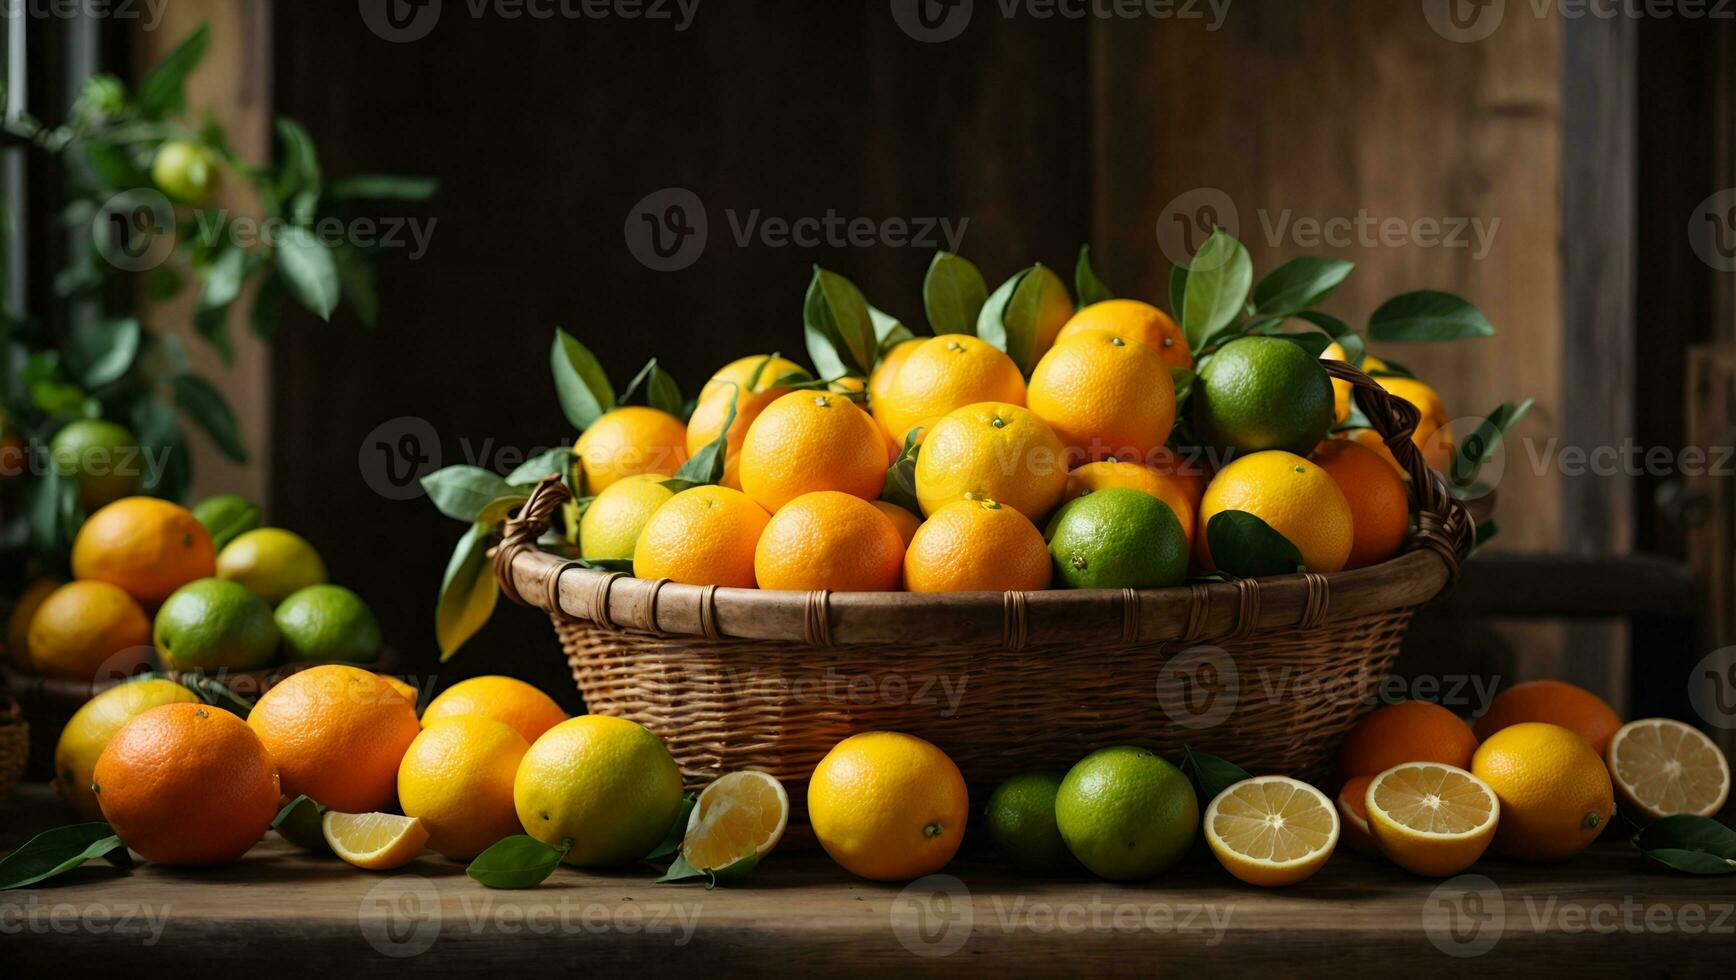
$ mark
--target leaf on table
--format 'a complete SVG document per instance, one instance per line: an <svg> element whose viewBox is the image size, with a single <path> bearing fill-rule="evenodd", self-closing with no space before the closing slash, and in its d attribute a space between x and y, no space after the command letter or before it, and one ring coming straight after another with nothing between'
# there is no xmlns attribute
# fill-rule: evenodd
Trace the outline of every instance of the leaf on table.
<svg viewBox="0 0 1736 980"><path fill-rule="evenodd" d="M690 791L684 795L675 817L662 842L645 856L644 860L654 861L678 852L686 831L691 813L697 801L698 793Z"/></svg>
<svg viewBox="0 0 1736 980"><path fill-rule="evenodd" d="M570 847L555 848L526 835L514 835L496 842L475 858L466 868L466 875L487 887L501 889L522 889L534 887L544 881L560 864Z"/></svg>
<svg viewBox="0 0 1736 980"><path fill-rule="evenodd" d="M112 851L126 849L108 823L90 822L61 827L38 834L0 862L0 891L31 885L48 879L80 866L91 859L107 856Z"/></svg>
<svg viewBox="0 0 1736 980"><path fill-rule="evenodd" d="M1181 769L1194 785L1202 809L1226 789L1238 782L1251 778L1249 773L1233 763L1209 754L1197 751L1186 745Z"/></svg>

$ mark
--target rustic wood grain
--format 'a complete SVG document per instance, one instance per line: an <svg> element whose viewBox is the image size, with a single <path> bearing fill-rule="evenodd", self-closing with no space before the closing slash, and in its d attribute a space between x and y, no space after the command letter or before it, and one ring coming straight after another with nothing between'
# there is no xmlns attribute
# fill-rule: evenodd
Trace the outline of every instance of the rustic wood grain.
<svg viewBox="0 0 1736 980"><path fill-rule="evenodd" d="M1117 885L1081 877L1037 881L1008 875L989 854L969 852L936 877L912 888L856 880L818 853L773 854L743 888L653 885L653 870L592 873L561 869L534 891L489 891L466 877L460 865L428 854L395 873L369 873L305 854L272 836L239 863L219 870L178 871L141 864L129 873L94 864L47 885L0 894L0 921L20 926L4 938L9 969L64 973L258 970L266 964L292 964L297 971L359 976L396 963L419 974L575 971L589 974L824 975L1140 975L1200 971L1218 974L1277 969L1285 976L1342 976L1362 969L1388 975L1721 976L1736 949L1728 881L1648 872L1625 843L1605 843L1561 866L1544 869L1488 858L1473 870L1490 880L1503 914L1477 919L1498 938L1489 953L1469 960L1447 956L1431 941L1424 921L1438 922L1437 881L1412 877L1373 859L1341 852L1314 878L1290 889L1260 890L1236 883L1203 850L1153 882ZM6 846L60 819L42 787L36 785L0 804ZM152 918L162 925L157 941L149 943ZM943 956L947 940L960 937L957 951Z"/></svg>

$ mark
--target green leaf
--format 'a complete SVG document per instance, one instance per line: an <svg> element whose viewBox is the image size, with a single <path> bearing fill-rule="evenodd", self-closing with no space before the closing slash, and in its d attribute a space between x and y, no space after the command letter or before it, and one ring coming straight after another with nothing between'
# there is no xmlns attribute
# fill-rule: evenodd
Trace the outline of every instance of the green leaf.
<svg viewBox="0 0 1736 980"><path fill-rule="evenodd" d="M472 526L460 540L451 557L444 575L436 610L436 632L442 663L451 658L490 618L498 598L498 585L492 573L487 553L492 530L487 526L478 524Z"/></svg>
<svg viewBox="0 0 1736 980"><path fill-rule="evenodd" d="M1534 403L1534 398L1519 403L1507 402L1496 408L1458 446L1451 464L1450 481L1455 486L1467 487L1474 484L1484 465L1491 459L1507 433L1526 415Z"/></svg>
<svg viewBox="0 0 1736 980"><path fill-rule="evenodd" d="M0 891L36 884L78 867L88 861L125 848L108 823L90 822L61 827L38 834L0 862Z"/></svg>
<svg viewBox="0 0 1736 980"><path fill-rule="evenodd" d="M563 412L568 421L582 432L616 405L612 386L602 366L591 352L564 330L557 329L551 352L551 365L557 392Z"/></svg>
<svg viewBox="0 0 1736 980"><path fill-rule="evenodd" d="M556 447L525 461L506 476L505 481L509 486L518 487L533 486L549 475L562 474L573 451L567 447Z"/></svg>
<svg viewBox="0 0 1736 980"><path fill-rule="evenodd" d="M1283 263L1264 277L1253 290L1253 301L1256 311L1263 315L1290 315L1316 305L1332 293L1345 279L1354 268L1354 262L1318 257L1302 257Z"/></svg>
<svg viewBox="0 0 1736 980"><path fill-rule="evenodd" d="M1184 320L1186 286L1189 275L1189 271L1187 267L1177 265L1171 268L1168 286L1168 291L1172 317L1179 323Z"/></svg>
<svg viewBox="0 0 1736 980"><path fill-rule="evenodd" d="M888 469L879 499L895 504L917 515L922 513L915 491L914 476L920 450L918 440L922 431L920 427L907 434L900 456Z"/></svg>
<svg viewBox="0 0 1736 980"><path fill-rule="evenodd" d="M1193 350L1201 349L1206 339L1237 320L1243 310L1252 282L1252 263L1247 248L1220 229L1215 231L1195 256L1185 282L1182 317L1183 330Z"/></svg>
<svg viewBox="0 0 1736 980"><path fill-rule="evenodd" d="M214 262L200 270L204 286L194 311L194 324L197 332L219 352L227 364L232 358L232 349L228 339L228 320L230 307L240 295L246 278L247 255L241 248L231 247L221 251Z"/></svg>
<svg viewBox="0 0 1736 980"><path fill-rule="evenodd" d="M1736 831L1715 819L1685 814L1666 817L1647 826L1634 835L1631 842L1643 852L1663 848L1676 848L1706 852L1725 859L1736 859Z"/></svg>
<svg viewBox="0 0 1736 980"><path fill-rule="evenodd" d="M185 81L202 61L209 46L209 26L202 23L155 66L139 85L137 104L142 113L151 119L180 114L185 109Z"/></svg>
<svg viewBox="0 0 1736 980"><path fill-rule="evenodd" d="M641 370L630 382L619 398L619 404L629 404L635 395L643 394L647 405L680 418L685 414L685 401L674 378L661 368L656 358L651 358Z"/></svg>
<svg viewBox="0 0 1736 980"><path fill-rule="evenodd" d="M470 465L456 465L441 469L422 478L421 484L438 510L446 516L469 523L477 521L483 509L494 500L512 493L512 488L507 480L490 471Z"/></svg>
<svg viewBox="0 0 1736 980"><path fill-rule="evenodd" d="M1307 333L1282 333L1274 335L1279 338L1296 344L1308 352L1310 356L1318 359L1325 350L1333 342L1332 338L1319 333L1311 332Z"/></svg>
<svg viewBox="0 0 1736 980"><path fill-rule="evenodd" d="M925 314L934 333L974 333L980 312L987 301L988 291L984 277L973 263L956 254L941 251L936 253L926 274L923 286L923 298Z"/></svg>
<svg viewBox="0 0 1736 980"><path fill-rule="evenodd" d="M1475 531L1475 538L1473 546L1473 553L1485 545L1499 534L1499 525L1492 517L1490 519L1476 524Z"/></svg>
<svg viewBox="0 0 1736 980"><path fill-rule="evenodd" d="M1673 848L1658 848L1643 852L1644 858L1668 869L1692 874L1710 876L1728 875L1736 873L1736 859L1723 858L1701 851Z"/></svg>
<svg viewBox="0 0 1736 980"><path fill-rule="evenodd" d="M718 434L713 440L684 462L673 478L693 485L714 485L722 480L726 468L728 447L728 434L736 418L740 388L731 383L729 402ZM755 372L749 387L764 368L763 364Z"/></svg>
<svg viewBox="0 0 1736 980"><path fill-rule="evenodd" d="M332 181L325 192L331 197L339 199L355 199L421 201L432 197L438 189L439 183L437 179L431 178L384 175L356 175Z"/></svg>
<svg viewBox="0 0 1736 980"><path fill-rule="evenodd" d="M1050 293L1058 289L1064 292L1065 287L1054 273L1039 263L1011 278L992 293L979 314L976 330L977 336L1007 353L1027 376L1035 365L1035 348Z"/></svg>
<svg viewBox="0 0 1736 980"><path fill-rule="evenodd" d="M197 696L208 705L220 708L236 715L243 720L247 719L253 707L253 703L235 692L219 681L206 675L201 671L196 671L190 674L183 674L179 683Z"/></svg>
<svg viewBox="0 0 1736 980"><path fill-rule="evenodd" d="M674 819L662 842L645 856L644 860L655 861L679 852L691 813L697 801L697 793L689 791L685 794Z"/></svg>
<svg viewBox="0 0 1736 980"><path fill-rule="evenodd" d="M528 494L516 493L496 498L485 505L477 515L476 522L485 525L494 526L510 517L512 513L529 500Z"/></svg>
<svg viewBox="0 0 1736 980"><path fill-rule="evenodd" d="M364 250L348 244L342 244L332 252L339 278L341 295L349 300L363 326L370 328L377 325L379 312L377 277L371 254Z"/></svg>
<svg viewBox="0 0 1736 980"><path fill-rule="evenodd" d="M1476 306L1455 295L1431 290L1423 290L1404 294L1387 301L1371 317L1367 334L1371 340L1386 342L1413 342L1442 341L1493 336L1496 330Z"/></svg>
<svg viewBox="0 0 1736 980"><path fill-rule="evenodd" d="M1243 578L1252 578L1293 573L1301 569L1304 563L1297 547L1255 515L1240 510L1229 510L1214 515L1208 523L1207 532L1212 562L1218 570Z"/></svg>
<svg viewBox="0 0 1736 980"><path fill-rule="evenodd" d="M276 128L282 144L283 160L274 188L277 197L286 201L301 195L315 200L321 192L323 180L316 152L310 137L301 125L289 117L279 116L276 120ZM311 218L311 215L292 215L291 218Z"/></svg>
<svg viewBox="0 0 1736 980"><path fill-rule="evenodd" d="M481 853L466 868L467 875L487 887L501 889L521 889L534 887L544 881L557 868L570 849L570 843L558 849L526 835L515 835L500 840Z"/></svg>
<svg viewBox="0 0 1736 980"><path fill-rule="evenodd" d="M1199 803L1202 809L1230 786L1250 778L1250 774L1235 764L1212 755L1194 750L1189 746L1184 746L1184 756L1181 768L1195 786Z"/></svg>
<svg viewBox="0 0 1736 980"><path fill-rule="evenodd" d="M1296 312L1295 317L1304 321L1332 337L1346 352L1346 362L1360 367L1366 354L1366 346L1362 337L1346 322L1336 317L1317 311L1307 310Z"/></svg>
<svg viewBox="0 0 1736 980"><path fill-rule="evenodd" d="M287 230L280 239L275 255L277 270L282 276L290 294L307 309L328 322L339 301L340 283L335 260L331 250L306 228L296 227Z"/></svg>
<svg viewBox="0 0 1736 980"><path fill-rule="evenodd" d="M295 817L297 811L311 806L316 813L320 811L319 804L303 793L281 808L270 824L270 829L277 829L281 826Z"/></svg>
<svg viewBox="0 0 1736 980"><path fill-rule="evenodd" d="M268 342L275 339L280 324L285 291L282 278L273 272L267 272L254 295L253 306L249 316L250 324L256 335Z"/></svg>
<svg viewBox="0 0 1736 980"><path fill-rule="evenodd" d="M867 302L858 288L846 278L816 266L804 302L804 323L808 349L822 375L832 377L827 365L821 365L814 348L829 349L842 369L841 373L865 375L873 368L877 352L876 334Z"/></svg>
<svg viewBox="0 0 1736 980"><path fill-rule="evenodd" d="M1076 300L1078 307L1082 308L1115 298L1113 292L1099 279L1091 265L1089 245L1083 245L1079 251L1074 273Z"/></svg>
<svg viewBox="0 0 1736 980"><path fill-rule="evenodd" d="M200 376L191 374L180 374L173 379L173 388L176 404L192 418L212 439L225 456L238 463L246 463L248 456L237 421L226 399L217 388Z"/></svg>
<svg viewBox="0 0 1736 980"><path fill-rule="evenodd" d="M870 305L869 314L874 326L877 348L876 363L884 353L903 341L914 339L915 334L897 318Z"/></svg>
<svg viewBox="0 0 1736 980"><path fill-rule="evenodd" d="M137 318L128 317L99 320L75 334L75 342L69 345L68 354L75 348L80 351L78 360L82 363L81 382L88 389L97 389L119 380L128 372L136 359L141 346L142 328Z"/></svg>

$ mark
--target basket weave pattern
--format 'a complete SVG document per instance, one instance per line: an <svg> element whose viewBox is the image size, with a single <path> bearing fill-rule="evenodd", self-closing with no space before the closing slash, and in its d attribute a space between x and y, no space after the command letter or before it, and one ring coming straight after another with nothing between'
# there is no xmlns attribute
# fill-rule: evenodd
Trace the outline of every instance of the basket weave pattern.
<svg viewBox="0 0 1736 980"><path fill-rule="evenodd" d="M979 793L1010 774L1034 768L1065 768L1092 749L1119 742L1146 745L1174 758L1185 745L1229 759L1253 771L1324 776L1339 738L1361 717L1391 666L1414 608L1449 586L1474 535L1473 521L1409 441L1419 414L1348 364L1323 362L1332 376L1352 382L1359 406L1411 477L1419 524L1407 553L1379 566L1331 575L1307 574L1156 590L1088 590L944 595L762 592L647 581L583 568L536 546L552 515L571 495L555 478L542 483L508 526L494 556L496 574L508 598L549 611L588 710L640 722L665 741L692 787L739 768L760 768L784 781L800 818L810 771L836 742L859 731L897 730L927 738L951 755Z"/></svg>

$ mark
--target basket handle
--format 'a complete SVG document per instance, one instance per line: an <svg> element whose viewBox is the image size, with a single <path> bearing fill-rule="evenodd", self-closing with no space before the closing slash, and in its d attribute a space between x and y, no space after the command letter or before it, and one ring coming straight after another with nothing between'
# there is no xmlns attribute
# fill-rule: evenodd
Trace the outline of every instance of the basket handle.
<svg viewBox="0 0 1736 980"><path fill-rule="evenodd" d="M535 549L538 540L548 528L555 512L573 497L558 473L545 477L534 487L525 503L520 506L515 514L505 521L502 540L492 551L492 568L501 591L513 602L520 605L530 605L520 594L514 582L512 564L518 553L527 548Z"/></svg>
<svg viewBox="0 0 1736 980"><path fill-rule="evenodd" d="M1457 580L1460 563L1469 553L1475 541L1475 523L1464 504L1453 495L1443 475L1430 468L1412 438L1422 415L1417 407L1387 391L1368 375L1346 361L1321 359L1321 363L1330 377L1350 383L1356 403L1400 466L1410 475L1411 493L1418 510L1418 542L1438 554L1446 565L1450 583Z"/></svg>

